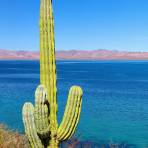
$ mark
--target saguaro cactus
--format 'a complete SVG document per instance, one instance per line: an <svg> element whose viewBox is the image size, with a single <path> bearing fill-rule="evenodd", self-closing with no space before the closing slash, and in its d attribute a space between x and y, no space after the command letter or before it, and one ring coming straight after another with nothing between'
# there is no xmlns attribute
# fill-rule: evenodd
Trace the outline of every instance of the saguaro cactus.
<svg viewBox="0 0 148 148"><path fill-rule="evenodd" d="M74 86L70 88L70 90L67 103L62 121L60 125L58 125L57 118L57 99L56 76L56 71L55 50L54 27L54 23L52 5L52 0L41 0L40 13L40 84L37 88L35 94L35 107L30 103L24 103L22 114L23 114L23 120L25 128L25 132L28 138L31 148L42 148L46 147L53 148L57 148L60 141L68 139L72 136L78 123L80 115L81 110L82 98L82 93L83 95L82 89L78 86Z"/></svg>

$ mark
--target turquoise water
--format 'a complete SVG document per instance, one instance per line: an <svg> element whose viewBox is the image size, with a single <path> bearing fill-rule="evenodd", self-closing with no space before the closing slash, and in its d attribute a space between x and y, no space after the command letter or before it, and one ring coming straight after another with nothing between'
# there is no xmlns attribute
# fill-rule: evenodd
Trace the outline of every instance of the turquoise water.
<svg viewBox="0 0 148 148"><path fill-rule="evenodd" d="M148 146L148 61L140 61L142 62L134 61L85 61L58 61L57 64L58 90L59 121L61 120L66 102L69 88L74 84L82 87L84 91L82 112L80 121L76 132L76 136L83 140L90 140L95 142L102 141L124 142L135 145L135 147L144 147ZM23 132L23 128L21 116L21 109L25 101L29 101L34 102L34 92L36 87L39 83L39 61L0 61L0 122L8 125L8 127Z"/></svg>

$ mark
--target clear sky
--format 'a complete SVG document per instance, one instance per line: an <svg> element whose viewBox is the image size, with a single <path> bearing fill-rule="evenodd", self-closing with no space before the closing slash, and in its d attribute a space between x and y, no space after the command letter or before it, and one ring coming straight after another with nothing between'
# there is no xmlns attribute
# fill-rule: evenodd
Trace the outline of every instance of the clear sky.
<svg viewBox="0 0 148 148"><path fill-rule="evenodd" d="M77 49L84 50L107 49L111 50L114 49L118 50L137 51L148 51L148 0L53 0L55 21L56 48L58 50L63 50ZM25 50L39 50L39 31L38 27L39 13L39 8L40 0L0 0L0 49Z"/></svg>

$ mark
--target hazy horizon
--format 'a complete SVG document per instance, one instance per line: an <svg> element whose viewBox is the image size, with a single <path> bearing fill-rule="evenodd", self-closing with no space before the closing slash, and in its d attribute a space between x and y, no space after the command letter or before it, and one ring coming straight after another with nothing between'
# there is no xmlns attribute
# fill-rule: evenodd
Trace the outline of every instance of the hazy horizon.
<svg viewBox="0 0 148 148"><path fill-rule="evenodd" d="M128 53L133 52L137 53L144 52L148 52L148 51L131 51L125 50L111 49L113 50L107 49L96 49L90 50L92 49L88 50L90 49L85 50L84 48L84 50L78 49L71 49L65 50L67 49L60 49L62 50L55 49L57 52L60 51L58 52L63 51L85 51L83 52L88 51L102 51L100 50L109 51L113 52L111 51L120 52L130 52ZM31 50L17 49L16 50L10 49L4 49L0 48L0 51L3 50L12 52L10 51L14 52L12 51L16 52L14 51L18 52L22 51L27 52L40 52L39 48L38 50Z"/></svg>
<svg viewBox="0 0 148 148"><path fill-rule="evenodd" d="M109 50L130 51L148 51L148 46L147 42L148 38L148 28L147 30L148 22L147 15L148 11L147 7L148 1L144 0L95 0L91 1L85 0L53 0L54 11L55 21L55 29L56 49L61 50L71 50L75 49L84 50L90 50L105 49ZM39 19L39 9L40 1L19 0L9 1L11 0L6 0L1 2L0 9L0 16L1 20L0 29L1 34L0 39L0 49L16 50L39 51L39 29L38 25Z"/></svg>

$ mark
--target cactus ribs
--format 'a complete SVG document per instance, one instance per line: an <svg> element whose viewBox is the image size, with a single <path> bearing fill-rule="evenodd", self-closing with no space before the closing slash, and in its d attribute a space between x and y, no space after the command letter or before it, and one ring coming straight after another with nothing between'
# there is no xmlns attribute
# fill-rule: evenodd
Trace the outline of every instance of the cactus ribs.
<svg viewBox="0 0 148 148"><path fill-rule="evenodd" d="M82 89L78 86L72 86L70 90L67 103L62 121L60 125L58 125L57 118L57 103L56 70L55 50L54 27L54 23L52 5L52 0L41 0L40 13L40 84L37 88L35 94L35 106L28 102L24 104L22 113L25 130L27 137L32 148L42 148L46 147L51 148L56 148L59 146L59 142L69 139L73 134L75 130L79 120L80 116L82 101L82 93L83 95Z"/></svg>

